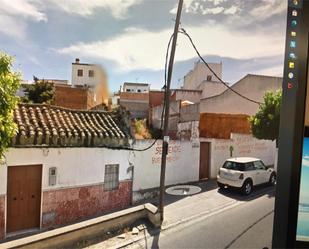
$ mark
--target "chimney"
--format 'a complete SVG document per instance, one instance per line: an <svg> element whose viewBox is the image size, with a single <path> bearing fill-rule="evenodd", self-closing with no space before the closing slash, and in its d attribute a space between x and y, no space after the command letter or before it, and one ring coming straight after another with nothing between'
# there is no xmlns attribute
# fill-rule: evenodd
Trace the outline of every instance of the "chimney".
<svg viewBox="0 0 309 249"><path fill-rule="evenodd" d="M80 60L79 58L76 58L75 61L76 64L79 64Z"/></svg>

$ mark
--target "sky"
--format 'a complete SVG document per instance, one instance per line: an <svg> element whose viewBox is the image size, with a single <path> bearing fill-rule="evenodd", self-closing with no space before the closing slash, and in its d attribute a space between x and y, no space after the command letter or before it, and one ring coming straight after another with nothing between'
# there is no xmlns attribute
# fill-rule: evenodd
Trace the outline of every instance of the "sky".
<svg viewBox="0 0 309 249"><path fill-rule="evenodd" d="M301 176L300 195L300 203L304 203L309 204L309 180L308 182L309 176L309 138L305 137L307 138L304 138L303 147L303 154L302 165Z"/></svg>
<svg viewBox="0 0 309 249"><path fill-rule="evenodd" d="M38 78L71 79L71 63L78 57L82 63L99 63L107 70L110 91L116 91L125 82L148 82L153 89L159 89L163 86L164 78L164 66L167 43L173 30L178 0L20 0L0 0L0 50L15 56L15 69L21 71L25 80L32 80L34 74ZM234 83L249 73L276 76L282 76L285 40L287 0L184 0L184 4L181 21L181 25L191 36L202 55L208 62L223 63L223 80ZM195 53L186 37L179 35L176 51L172 85L173 89L180 87L184 76L193 68L194 62L198 60Z"/></svg>

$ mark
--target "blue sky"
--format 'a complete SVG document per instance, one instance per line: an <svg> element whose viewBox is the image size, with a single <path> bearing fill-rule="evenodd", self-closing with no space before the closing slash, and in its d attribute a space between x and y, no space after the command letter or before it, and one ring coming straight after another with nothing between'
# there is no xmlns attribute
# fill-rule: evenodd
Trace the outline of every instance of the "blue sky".
<svg viewBox="0 0 309 249"><path fill-rule="evenodd" d="M302 168L301 173L301 179L300 198L300 202L303 203L309 203L309 160L309 138L306 138L304 139L303 150Z"/></svg>
<svg viewBox="0 0 309 249"><path fill-rule="evenodd" d="M177 0L67 0L63 1L55 0L0 0L0 49L16 57L15 67L21 71L25 80L31 80L33 75L42 78L71 79L71 64L76 57L80 58L81 62L102 64L108 73L110 90L116 91L124 81L141 82L147 82L151 84L152 88L159 89L163 84L164 75L163 71L166 45L173 30ZM223 80L233 83L248 73L282 76L286 22L286 10L287 2L283 0L185 0L181 24L193 38L200 51L208 62L223 62ZM185 74L193 67L193 63L197 60L196 55L185 37L180 36L178 41L173 79L173 87L179 87Z"/></svg>

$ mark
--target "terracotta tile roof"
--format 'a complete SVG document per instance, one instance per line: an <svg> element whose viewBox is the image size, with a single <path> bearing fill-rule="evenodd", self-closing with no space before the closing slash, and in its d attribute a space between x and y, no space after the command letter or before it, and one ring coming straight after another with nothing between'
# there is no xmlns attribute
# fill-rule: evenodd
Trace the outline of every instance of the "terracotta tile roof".
<svg viewBox="0 0 309 249"><path fill-rule="evenodd" d="M71 146L84 146L89 147L94 146L119 146L127 144L129 137L121 127L117 118L114 113L102 111L84 111L68 109L54 106L37 104L21 104L14 110L14 121L17 123L18 131L12 142L12 146L58 146L62 147Z"/></svg>

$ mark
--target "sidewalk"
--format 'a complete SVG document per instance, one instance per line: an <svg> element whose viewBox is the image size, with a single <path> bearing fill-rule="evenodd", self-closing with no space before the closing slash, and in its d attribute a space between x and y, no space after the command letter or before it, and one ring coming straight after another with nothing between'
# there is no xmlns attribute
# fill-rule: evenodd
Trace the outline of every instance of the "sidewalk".
<svg viewBox="0 0 309 249"><path fill-rule="evenodd" d="M236 192L223 191L219 193L217 188L216 181L210 180L205 182L201 182L193 185L199 186L202 190L200 193L190 196L176 196L165 194L165 212L164 214L165 218L161 230L166 230L183 223L205 216L211 215L223 209L243 201L248 201L252 198L243 197ZM144 231L140 231L138 235L134 235L130 232L125 233L122 238L116 237L110 239L88 247L88 249L109 248L114 248L125 247L125 246L136 242L147 237L151 233L151 229L147 229ZM158 204L158 199L147 200L149 202L156 205Z"/></svg>

